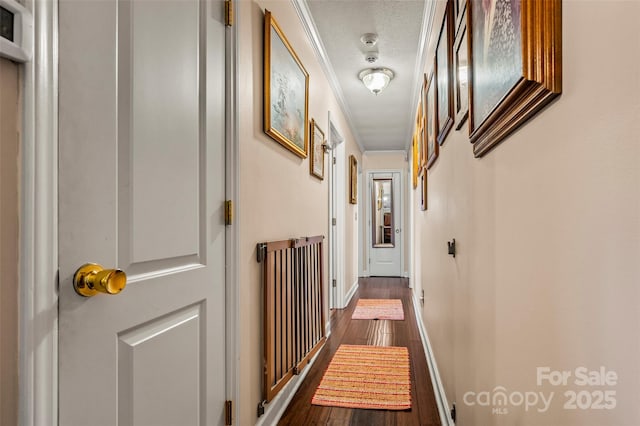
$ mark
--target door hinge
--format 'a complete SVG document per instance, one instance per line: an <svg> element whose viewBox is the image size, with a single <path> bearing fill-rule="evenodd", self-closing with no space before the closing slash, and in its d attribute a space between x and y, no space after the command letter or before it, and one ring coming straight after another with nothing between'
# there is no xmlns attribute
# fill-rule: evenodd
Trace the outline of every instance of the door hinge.
<svg viewBox="0 0 640 426"><path fill-rule="evenodd" d="M332 225L335 226L336 226L337 222L336 218L332 218Z"/></svg>
<svg viewBox="0 0 640 426"><path fill-rule="evenodd" d="M233 221L233 202L230 200L226 200L225 203L225 224L228 225L232 225Z"/></svg>
<svg viewBox="0 0 640 426"><path fill-rule="evenodd" d="M334 158L332 159L334 166L336 163L336 157L332 157Z"/></svg>
<svg viewBox="0 0 640 426"><path fill-rule="evenodd" d="M233 14L233 1L231 0L225 0L225 22L226 26L233 26L234 17Z"/></svg>
<svg viewBox="0 0 640 426"><path fill-rule="evenodd" d="M227 426L232 425L232 411L233 407L232 405L232 401L228 400L226 401L225 402L225 425Z"/></svg>
<svg viewBox="0 0 640 426"><path fill-rule="evenodd" d="M338 280L334 279L332 281L332 287L336 288L337 286L337 281Z"/></svg>

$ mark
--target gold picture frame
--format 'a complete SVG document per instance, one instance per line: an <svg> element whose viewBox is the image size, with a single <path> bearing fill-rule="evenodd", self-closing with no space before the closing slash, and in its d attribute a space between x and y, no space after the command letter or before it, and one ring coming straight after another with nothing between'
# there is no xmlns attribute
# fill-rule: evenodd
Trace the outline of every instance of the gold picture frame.
<svg viewBox="0 0 640 426"><path fill-rule="evenodd" d="M426 168L430 168L436 160L439 154L439 145L437 140L438 128L438 118L436 108L436 84L434 76L434 72L432 72L427 79L427 87L425 95L425 112L426 124L425 122L426 138L425 148L426 152Z"/></svg>
<svg viewBox="0 0 640 426"><path fill-rule="evenodd" d="M438 128L437 141L439 145L443 145L454 123L453 86L453 27L455 18L453 15L453 2L449 0L446 7L444 18L442 23L436 48L434 72L435 76L436 92L436 105L438 120Z"/></svg>
<svg viewBox="0 0 640 426"><path fill-rule="evenodd" d="M421 167L425 164L425 157L424 155L425 149L424 145L425 141L423 136L424 118L424 110L422 101L419 101L416 113L415 134L417 146L418 156L418 166ZM423 99L423 92L421 92L420 98Z"/></svg>
<svg viewBox="0 0 640 426"><path fill-rule="evenodd" d="M306 158L308 153L309 134L308 119L309 75L281 29L269 10L265 10L264 41L264 130L267 135L301 158Z"/></svg>
<svg viewBox="0 0 640 426"><path fill-rule="evenodd" d="M461 11L462 19L455 39L454 48L454 81L455 129L460 130L467 119L469 114L469 50L468 35L466 19L466 7Z"/></svg>
<svg viewBox="0 0 640 426"><path fill-rule="evenodd" d="M475 1L467 3L467 27L469 42L469 62L471 69L469 76L469 118L470 138L476 158L486 154L560 95L562 91L562 0L494 0L488 3ZM489 6L494 8L489 15L485 9ZM484 16L493 16L492 21L487 20ZM509 38L505 39L505 34L514 34Z"/></svg>
<svg viewBox="0 0 640 426"><path fill-rule="evenodd" d="M324 158L325 154L324 149L324 132L319 127L314 119L311 119L310 128L311 135L310 138L310 157L309 161L310 169L310 174L323 181L325 169L324 166L325 163Z"/></svg>
<svg viewBox="0 0 640 426"><path fill-rule="evenodd" d="M412 147L412 181L413 189L416 189L418 185L418 177L420 165L420 157L418 147L418 136L417 132L413 134Z"/></svg>
<svg viewBox="0 0 640 426"><path fill-rule="evenodd" d="M357 160L354 155L350 155L349 159L350 171L349 175L350 177L350 181L349 200L350 204L357 204Z"/></svg>
<svg viewBox="0 0 640 426"><path fill-rule="evenodd" d="M426 211L428 208L428 201L427 197L428 195L427 174L427 170L423 169L422 173L420 174L421 186L421 205L420 207L422 211Z"/></svg>

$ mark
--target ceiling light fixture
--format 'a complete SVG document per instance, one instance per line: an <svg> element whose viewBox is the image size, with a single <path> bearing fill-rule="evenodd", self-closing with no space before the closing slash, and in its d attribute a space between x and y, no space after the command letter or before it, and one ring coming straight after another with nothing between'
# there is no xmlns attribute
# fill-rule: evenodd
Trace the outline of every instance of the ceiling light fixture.
<svg viewBox="0 0 640 426"><path fill-rule="evenodd" d="M362 81L366 88L376 95L380 93L389 83L394 77L394 73L390 69L384 68L369 68L371 69L366 69L360 72L358 76L361 81Z"/></svg>

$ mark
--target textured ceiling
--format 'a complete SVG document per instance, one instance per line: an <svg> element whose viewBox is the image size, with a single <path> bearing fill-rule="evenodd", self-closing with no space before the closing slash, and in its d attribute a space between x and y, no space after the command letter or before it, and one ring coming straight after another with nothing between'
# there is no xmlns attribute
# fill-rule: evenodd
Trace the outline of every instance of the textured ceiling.
<svg viewBox="0 0 640 426"><path fill-rule="evenodd" d="M416 77L416 70L421 70L418 55L426 1L400 0L305 0L331 66L341 88L345 105L357 138L365 150L405 150L412 133L414 96L416 82L422 80ZM393 70L395 77L386 89L377 95L370 93L358 78L359 71L373 67L384 67ZM377 33L378 41L373 49L366 48L359 40L364 33ZM376 50L379 55L379 60L372 65L365 61L365 53L369 50Z"/></svg>

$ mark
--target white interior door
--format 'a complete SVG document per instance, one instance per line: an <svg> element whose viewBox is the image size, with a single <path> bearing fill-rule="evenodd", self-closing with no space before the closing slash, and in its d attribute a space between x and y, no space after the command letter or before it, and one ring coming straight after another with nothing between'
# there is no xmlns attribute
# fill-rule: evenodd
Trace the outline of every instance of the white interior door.
<svg viewBox="0 0 640 426"><path fill-rule="evenodd" d="M342 137L332 121L329 112L328 129L328 143L331 148L329 163L329 209L330 213L329 266L330 288L329 301L331 309L344 307L344 254L345 197L344 188L346 188L345 179L345 150Z"/></svg>
<svg viewBox="0 0 640 426"><path fill-rule="evenodd" d="M336 156L334 151L329 151L329 181L330 185L329 187L330 233L330 261L329 265L330 275L330 288L329 305L330 309L334 309L337 308L337 262L337 219L336 196L336 181L337 177L336 170Z"/></svg>
<svg viewBox="0 0 640 426"><path fill-rule="evenodd" d="M224 425L225 367L224 201L225 197L224 99L225 71L223 3L218 1L178 0L60 0L59 135L60 145L59 178L59 424L64 426L135 425ZM73 272L88 261L126 271L128 283L120 294L81 297L73 290Z"/></svg>
<svg viewBox="0 0 640 426"><path fill-rule="evenodd" d="M401 190L401 174L397 172L375 172L369 173L368 186L368 233L369 271L370 276L402 276L402 261L402 213Z"/></svg>

